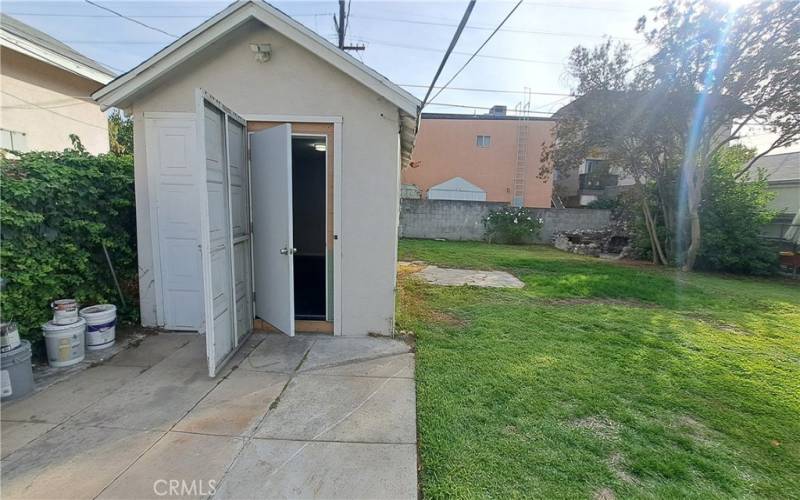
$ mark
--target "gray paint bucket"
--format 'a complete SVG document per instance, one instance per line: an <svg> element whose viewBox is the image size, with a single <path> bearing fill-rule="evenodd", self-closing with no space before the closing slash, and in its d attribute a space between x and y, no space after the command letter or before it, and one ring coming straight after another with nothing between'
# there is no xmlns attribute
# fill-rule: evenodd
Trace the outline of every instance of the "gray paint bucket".
<svg viewBox="0 0 800 500"><path fill-rule="evenodd" d="M68 325L59 325L51 321L42 326L47 351L48 363L53 367L65 367L73 365L83 360L85 356L85 337L86 323L84 319L79 317L77 321Z"/></svg>
<svg viewBox="0 0 800 500"><path fill-rule="evenodd" d="M86 322L86 349L91 350L98 350L107 348L113 346L115 342L116 308L113 304L102 304L84 308L80 310L79 314Z"/></svg>
<svg viewBox="0 0 800 500"><path fill-rule="evenodd" d="M2 352L0 360L0 391L2 401L8 401L22 398L33 390L34 384L31 362L31 346L29 341L25 340L21 340L19 347L10 351Z"/></svg>

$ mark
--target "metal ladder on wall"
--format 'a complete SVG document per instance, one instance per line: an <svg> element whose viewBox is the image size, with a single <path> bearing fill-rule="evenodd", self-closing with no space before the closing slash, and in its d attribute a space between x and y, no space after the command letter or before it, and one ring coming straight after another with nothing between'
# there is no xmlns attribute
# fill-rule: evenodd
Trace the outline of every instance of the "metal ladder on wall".
<svg viewBox="0 0 800 500"><path fill-rule="evenodd" d="M513 183L513 192L512 205L516 207L520 207L524 206L527 174L529 164L528 157L529 124L530 108L531 104L530 99L530 89L525 87L525 96L522 102L518 103L515 107L515 113L517 116L517 157Z"/></svg>

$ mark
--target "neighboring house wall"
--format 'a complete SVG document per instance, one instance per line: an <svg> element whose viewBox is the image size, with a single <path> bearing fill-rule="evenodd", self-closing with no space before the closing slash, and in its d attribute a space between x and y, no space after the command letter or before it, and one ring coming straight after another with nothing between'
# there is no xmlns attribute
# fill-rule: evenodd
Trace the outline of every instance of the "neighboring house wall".
<svg viewBox="0 0 800 500"><path fill-rule="evenodd" d="M2 46L0 54L0 127L5 131L25 134L24 141L27 150L42 150L59 151L71 146L69 134L76 134L88 151L95 154L109 152L107 117L91 99L90 94L100 88L101 84L74 74Z"/></svg>
<svg viewBox="0 0 800 500"><path fill-rule="evenodd" d="M341 247L341 297L342 317L337 319L344 335L363 335L369 332L388 334L393 331L394 293L399 194L399 119L397 107L287 38L255 21L249 21L235 31L172 71L151 90L133 98L135 168L142 323L153 326L156 321L148 178L144 123L145 112L195 112L195 88L202 87L240 115L342 116L341 228L338 234ZM271 44L272 54L270 61L263 63L256 62L249 44Z"/></svg>
<svg viewBox="0 0 800 500"><path fill-rule="evenodd" d="M506 207L507 203L442 200L417 200L403 199L401 206L401 237L409 238L463 240L479 241L484 239L485 228L483 222L491 210ZM559 209L547 208L534 211L544 221L538 237L539 242L550 243L555 232L605 228L611 223L611 211L599 209Z"/></svg>
<svg viewBox="0 0 800 500"><path fill-rule="evenodd" d="M429 188L457 177L461 177L486 192L486 201L512 203L513 187L517 158L517 133L518 121L514 119L470 119L466 114L464 119L440 119L423 117L413 153L413 160L418 167L403 169L403 183L417 185L426 198ZM551 207L552 183L550 178L543 180L538 178L542 145L551 139L552 121L533 119L528 121L528 167L524 205L530 207ZM479 147L476 142L479 135L491 137L489 147Z"/></svg>

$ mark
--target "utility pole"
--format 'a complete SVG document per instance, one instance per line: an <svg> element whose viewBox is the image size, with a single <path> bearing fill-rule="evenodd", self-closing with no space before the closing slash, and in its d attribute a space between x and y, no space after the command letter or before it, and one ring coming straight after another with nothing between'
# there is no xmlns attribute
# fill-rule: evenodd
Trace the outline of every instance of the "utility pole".
<svg viewBox="0 0 800 500"><path fill-rule="evenodd" d="M336 28L338 37L338 47L342 50L349 50L358 51L365 50L365 46L363 44L353 45L346 45L345 43L346 29L348 24L349 12L349 2L347 8L345 6L345 0L339 0L339 16L334 15L334 24Z"/></svg>

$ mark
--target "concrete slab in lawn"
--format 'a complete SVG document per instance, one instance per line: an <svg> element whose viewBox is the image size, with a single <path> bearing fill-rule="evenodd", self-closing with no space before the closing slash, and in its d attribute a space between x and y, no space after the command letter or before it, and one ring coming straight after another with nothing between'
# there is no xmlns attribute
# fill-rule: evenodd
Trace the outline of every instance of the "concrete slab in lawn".
<svg viewBox="0 0 800 500"><path fill-rule="evenodd" d="M205 357L205 342L201 340L193 340L135 379L121 388L75 416L70 422L84 425L146 430L168 430L179 420L201 399L216 386L219 380L208 378Z"/></svg>
<svg viewBox="0 0 800 500"><path fill-rule="evenodd" d="M80 428L64 424L52 430L16 452L3 461L2 474L3 498L92 498L96 496L160 437L164 433L133 431L118 429Z"/></svg>
<svg viewBox="0 0 800 500"><path fill-rule="evenodd" d="M431 284L450 286L458 286L467 285L480 287L503 288L524 288L524 283L509 273L501 271L486 271L459 269L440 268L436 266L427 266L418 274Z"/></svg>
<svg viewBox="0 0 800 500"><path fill-rule="evenodd" d="M311 346L319 336L301 335L291 337L279 333L257 334L263 340L238 367L249 370L286 373L293 373L301 362Z"/></svg>
<svg viewBox="0 0 800 500"><path fill-rule="evenodd" d="M169 432L106 489L98 498L126 499L164 498L168 490L170 480L176 480L190 489L181 491L180 498L204 498L213 493L212 488L221 478L243 446L243 442L240 438Z"/></svg>
<svg viewBox="0 0 800 500"><path fill-rule="evenodd" d="M396 339L367 337L324 337L316 341L299 371L307 371L340 366L350 363L367 360L399 354L409 353L412 349L402 341Z"/></svg>
<svg viewBox="0 0 800 500"><path fill-rule="evenodd" d="M143 370L139 367L117 367L104 365L87 369L51 386L24 399L10 403L2 403L2 420L25 421L58 424L126 384L136 379Z"/></svg>
<svg viewBox="0 0 800 500"><path fill-rule="evenodd" d="M167 334L153 335L145 338L140 342L133 343L106 363L111 366L130 366L148 368L158 363L180 348L185 346L197 336L191 335L173 334Z"/></svg>
<svg viewBox="0 0 800 500"><path fill-rule="evenodd" d="M2 435L0 441L0 453L4 459L12 453L45 433L56 426L55 424L24 422L1 422L0 427Z"/></svg>
<svg viewBox="0 0 800 500"><path fill-rule="evenodd" d="M175 426L174 430L198 433L233 436L242 436L251 434L274 400L279 396L289 379L289 374L267 373L243 370L235 370L218 385L206 396Z"/></svg>
<svg viewBox="0 0 800 500"><path fill-rule="evenodd" d="M415 412L415 392L413 380L400 378L387 379L360 377L332 377L312 375L298 375L292 380L275 408L269 412L255 433L256 437L265 438L386 443L416 443Z"/></svg>
<svg viewBox="0 0 800 500"><path fill-rule="evenodd" d="M407 445L282 441L254 439L248 443L217 489L217 498L297 498L350 499L354 498L389 499L413 499L417 498L416 455L416 446L412 444Z"/></svg>

